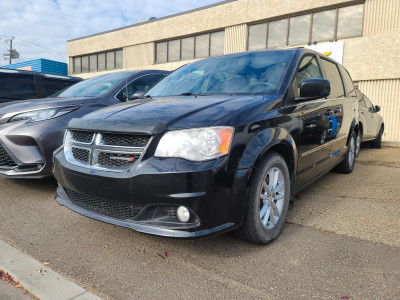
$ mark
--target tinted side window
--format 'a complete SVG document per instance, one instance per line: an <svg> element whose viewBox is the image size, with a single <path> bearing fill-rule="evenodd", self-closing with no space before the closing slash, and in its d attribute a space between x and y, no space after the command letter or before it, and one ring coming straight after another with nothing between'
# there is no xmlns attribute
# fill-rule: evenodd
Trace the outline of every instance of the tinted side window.
<svg viewBox="0 0 400 300"><path fill-rule="evenodd" d="M142 92L146 92L157 83L167 75L165 74L154 74L150 75L146 75L139 78L130 83L126 86L118 93L117 98L119 100L123 102L130 100L131 96L135 93L139 91Z"/></svg>
<svg viewBox="0 0 400 300"><path fill-rule="evenodd" d="M37 98L36 86L34 80L33 75L17 74L0 73L0 98L11 99L28 99Z"/></svg>
<svg viewBox="0 0 400 300"><path fill-rule="evenodd" d="M326 73L327 78L330 82L331 90L330 98L335 98L344 97L344 90L342 80L340 75L336 64L331 62L324 59L321 59L322 65Z"/></svg>
<svg viewBox="0 0 400 300"><path fill-rule="evenodd" d="M296 74L295 79L298 96L300 93L300 87L302 82L307 79L312 78L322 78L322 75L316 59L315 57L311 56L307 56L302 59L299 68Z"/></svg>
<svg viewBox="0 0 400 300"><path fill-rule="evenodd" d="M42 81L46 91L46 95L49 96L72 85L73 84L77 82L71 81L58 79L42 77Z"/></svg>
<svg viewBox="0 0 400 300"><path fill-rule="evenodd" d="M351 78L347 70L341 65L339 65L339 67L343 80L343 81L347 95L351 97L354 97L355 95L355 88Z"/></svg>

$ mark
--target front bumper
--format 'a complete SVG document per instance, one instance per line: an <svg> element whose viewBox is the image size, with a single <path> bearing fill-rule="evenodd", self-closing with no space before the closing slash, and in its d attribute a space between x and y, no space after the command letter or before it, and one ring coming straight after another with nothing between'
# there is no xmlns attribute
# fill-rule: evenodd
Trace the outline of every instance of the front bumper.
<svg viewBox="0 0 400 300"><path fill-rule="evenodd" d="M152 157L141 161L125 172L117 173L101 170L97 170L74 165L66 161L62 150L54 154L54 175L59 183L56 198L57 202L78 213L97 220L129 228L145 233L163 236L183 238L193 238L220 233L238 228L242 223L246 194L248 170L229 173L225 171L227 158L222 158L214 161L199 163L195 163L176 158L160 159ZM185 206L192 212L193 220L186 223L179 223L175 217L169 218L160 212L167 211L164 207L175 208L179 206ZM113 215L106 211L109 205L118 205L119 202L123 207L132 206L140 206L140 211L136 216L130 217ZM101 208L76 201L67 195L67 190L92 199L98 199L103 202Z"/></svg>
<svg viewBox="0 0 400 300"><path fill-rule="evenodd" d="M30 123L25 121L19 122L8 123L0 125L0 147L6 151L2 154L9 157L13 163L4 165L0 163L0 175L4 177L19 178L40 178L52 175L52 159L53 151L62 145L66 124L56 119Z"/></svg>

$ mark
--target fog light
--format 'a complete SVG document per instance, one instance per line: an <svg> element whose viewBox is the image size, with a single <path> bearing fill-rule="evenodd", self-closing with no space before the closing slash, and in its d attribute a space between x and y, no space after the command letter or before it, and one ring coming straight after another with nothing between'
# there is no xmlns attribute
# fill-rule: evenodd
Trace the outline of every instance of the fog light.
<svg viewBox="0 0 400 300"><path fill-rule="evenodd" d="M179 206L177 210L177 216L179 220L180 221L184 223L188 222L189 218L190 218L190 214L189 210L185 207L183 206Z"/></svg>

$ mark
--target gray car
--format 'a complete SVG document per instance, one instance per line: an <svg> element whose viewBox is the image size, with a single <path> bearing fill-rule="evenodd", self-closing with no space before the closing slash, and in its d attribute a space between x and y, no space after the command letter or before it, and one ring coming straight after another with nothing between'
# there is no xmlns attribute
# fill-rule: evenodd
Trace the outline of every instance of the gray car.
<svg viewBox="0 0 400 300"><path fill-rule="evenodd" d="M382 116L378 113L380 110L380 106L374 106L370 100L360 91L356 88L356 94L359 104L359 122L360 130L358 133L356 141L356 156L358 156L362 142L370 142L372 148L381 148L382 137L384 130L384 121Z"/></svg>
<svg viewBox="0 0 400 300"><path fill-rule="evenodd" d="M170 72L158 70L145 70L141 71L133 71L119 72L98 76L78 83L66 89L53 98L40 99L29 101L17 101L10 103L0 104L0 175L5 177L28 178L39 178L52 175L52 158L54 150L62 145L66 126L72 118L78 118L101 108L130 100L136 92L145 92L168 74Z"/></svg>

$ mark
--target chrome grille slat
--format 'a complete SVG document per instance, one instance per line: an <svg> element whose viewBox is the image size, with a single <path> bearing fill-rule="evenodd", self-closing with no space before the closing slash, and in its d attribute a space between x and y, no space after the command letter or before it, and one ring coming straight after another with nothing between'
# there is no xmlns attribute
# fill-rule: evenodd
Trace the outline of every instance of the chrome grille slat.
<svg viewBox="0 0 400 300"><path fill-rule="evenodd" d="M80 166L97 169L108 170L117 172L121 172L129 168L135 164L141 159L151 140L150 136L130 134L99 133L75 130L68 130L66 136L64 151L66 159L71 163ZM90 143L85 143L87 142L90 138Z"/></svg>

